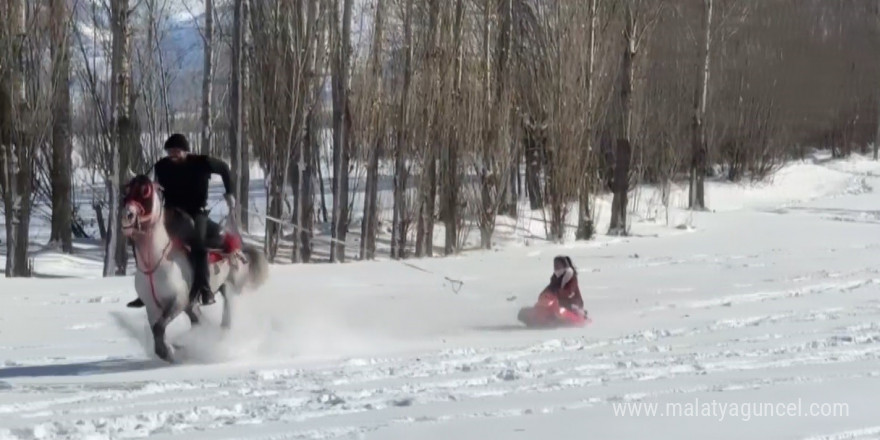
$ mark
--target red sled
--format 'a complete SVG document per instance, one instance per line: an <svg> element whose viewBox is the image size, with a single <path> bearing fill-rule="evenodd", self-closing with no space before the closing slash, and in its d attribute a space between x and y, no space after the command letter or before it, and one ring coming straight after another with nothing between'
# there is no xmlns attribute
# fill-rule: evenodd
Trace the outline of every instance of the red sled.
<svg viewBox="0 0 880 440"><path fill-rule="evenodd" d="M564 327L582 327L589 323L590 319L586 316L586 312L582 315L573 311L560 306L556 295L549 291L545 290L540 294L536 304L531 307L525 307L521 309L518 314L518 320L528 327L539 327L543 328Z"/></svg>

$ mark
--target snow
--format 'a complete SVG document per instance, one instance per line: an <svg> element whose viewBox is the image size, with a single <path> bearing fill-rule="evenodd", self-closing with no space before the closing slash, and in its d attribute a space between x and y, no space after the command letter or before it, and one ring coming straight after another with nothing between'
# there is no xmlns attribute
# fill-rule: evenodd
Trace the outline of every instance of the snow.
<svg viewBox="0 0 880 440"><path fill-rule="evenodd" d="M880 192L880 163L858 156L843 160L824 158L788 164L769 182L754 185L709 182L709 212L684 212L682 188L674 191L667 224L656 188L639 188L630 237L600 236L588 243L552 244L540 239L544 228L540 212L501 224L496 251L468 251L461 256L407 261L421 270L393 261L273 266L265 288L234 301L235 325L227 334L218 329L221 304L205 308L206 325L192 330L184 317L171 324L169 338L184 345L184 362L172 366L154 359L143 311L124 308L134 296L131 277L103 279L89 249L71 257L43 251L36 262L40 278L0 280L0 439L115 439L119 438L256 439L341 439L712 438L850 439L880 438L875 399L880 391L880 268L877 263ZM594 323L584 329L526 330L515 321L517 309L532 303L550 275L553 255L569 254L579 269L581 288ZM601 199L599 231L607 230L607 199ZM445 277L463 282L457 290Z"/></svg>

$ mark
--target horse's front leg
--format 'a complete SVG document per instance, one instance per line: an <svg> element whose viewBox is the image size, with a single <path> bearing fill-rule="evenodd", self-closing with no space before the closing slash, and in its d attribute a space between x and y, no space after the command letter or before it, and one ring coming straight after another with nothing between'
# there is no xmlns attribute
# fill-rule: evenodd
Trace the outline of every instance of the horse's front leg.
<svg viewBox="0 0 880 440"><path fill-rule="evenodd" d="M173 356L174 352L173 348L165 341L165 333L167 325L180 313L180 306L175 302L165 309L160 317L152 326L152 331L154 339L154 349L156 354L162 359L168 362L174 362Z"/></svg>

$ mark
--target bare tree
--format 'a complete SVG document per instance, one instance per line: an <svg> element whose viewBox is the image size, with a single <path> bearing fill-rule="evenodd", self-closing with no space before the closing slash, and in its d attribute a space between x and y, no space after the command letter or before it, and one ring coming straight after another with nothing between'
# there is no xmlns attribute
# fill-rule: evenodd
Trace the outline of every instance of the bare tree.
<svg viewBox="0 0 880 440"><path fill-rule="evenodd" d="M636 66L636 56L644 39L651 31L660 15L664 2L660 0L626 0L623 5L624 21L624 46L622 61L620 93L621 113L619 126L614 177L614 195L612 201L612 215L609 230L609 235L625 235L629 232L626 219L627 213L627 194L629 190L629 170L632 151L633 100Z"/></svg>
<svg viewBox="0 0 880 440"><path fill-rule="evenodd" d="M241 164L238 185L237 202L239 206L238 220L240 228L245 231L249 231L249 214L248 210L250 199L250 171L252 138L250 128L250 100L240 99L241 111L241 146L240 150ZM252 0L243 0L241 7L241 29L242 48L241 73L240 77L241 85L240 95L243 96L251 92L250 85L251 66L253 61L253 48L251 34L251 4Z"/></svg>
<svg viewBox="0 0 880 440"><path fill-rule="evenodd" d="M162 48L168 33L164 25L167 21L167 2L159 2L155 0L146 0L143 4L146 23L143 23L144 33L132 35L132 45L133 69L132 88L136 90L138 95L140 122L144 132L141 135L145 144L140 154L143 158L145 168L157 161L161 153L161 149L167 134L173 131L175 121L172 98L173 63L167 63L165 52ZM95 24L100 25L100 17Z"/></svg>
<svg viewBox="0 0 880 440"><path fill-rule="evenodd" d="M440 135L437 118L440 108L440 94L438 76L440 70L439 57L441 29L440 0L427 0L428 14L428 24L425 28L426 46L423 51L422 97L421 144L423 174L419 187L420 192L416 244L416 257L433 256L433 233L438 183L437 172L437 163L440 151Z"/></svg>
<svg viewBox="0 0 880 440"><path fill-rule="evenodd" d="M383 110L382 54L385 17L385 0L377 0L375 7L375 14L373 22L373 36L370 63L370 77L372 92L369 110L369 114L366 118L370 124L372 139L367 156L367 172L361 237L360 259L375 259L376 247L376 237L379 219L378 194L379 164L383 151L385 136L385 116Z"/></svg>
<svg viewBox="0 0 880 440"><path fill-rule="evenodd" d="M131 12L128 0L111 0L112 51L111 64L113 83L111 97L112 118L114 131L113 136L113 148L111 148L110 171L108 182L109 217L108 222L110 229L108 236L104 265L104 276L124 275L126 271L125 253L126 249L125 244L120 236L121 226L120 207L118 201L121 193L120 185L124 178L128 156L133 149L131 143L134 138L132 131L134 126L130 116L130 86L131 76L129 36L129 16Z"/></svg>
<svg viewBox="0 0 880 440"><path fill-rule="evenodd" d="M213 0L205 0L205 11L204 13L205 21L203 37L203 53L204 63L203 67L202 90L201 123L201 135L200 150L202 154L210 154L211 150L212 134L212 110L213 72L214 68L213 55L214 27L214 4ZM239 193L238 200L241 198Z"/></svg>
<svg viewBox="0 0 880 440"><path fill-rule="evenodd" d="M510 24L510 1L486 0L483 6L481 62L482 69L483 135L481 152L475 157L480 181L480 206L478 220L481 238L481 248L491 249L497 214L504 203L507 189L509 171L514 159L510 154L509 141L509 126L511 106L509 76ZM493 24L499 14L501 26L497 32L493 32Z"/></svg>
<svg viewBox="0 0 880 440"><path fill-rule="evenodd" d="M243 62L242 58L244 25L242 16L245 0L233 0L233 12L230 89L229 106L229 139L233 186L235 199L240 202L242 198L242 170L249 165L242 162L243 157L242 153L243 147L242 127L243 119L242 108L243 104L242 91L242 72ZM242 218L247 217L242 214Z"/></svg>
<svg viewBox="0 0 880 440"><path fill-rule="evenodd" d="M345 260L345 243L349 220L349 168L352 138L349 98L349 62L351 50L351 28L352 0L342 0L342 11L341 23L338 14L338 6L334 6L332 10L334 36L332 72L333 116L333 214L331 235L335 240L331 248L330 258L332 262Z"/></svg>
<svg viewBox="0 0 880 440"><path fill-rule="evenodd" d="M23 52L26 40L25 26L26 18L26 4L21 0L10 0L7 5L4 27L3 40L2 76L3 82L0 92L0 114L1 120L0 145L2 149L2 162L0 169L0 188L3 192L6 232L6 259L5 276L10 277L29 276L26 257L19 251L27 246L26 189L22 187L28 176L27 163L22 161L26 148L21 118L26 108L25 69ZM23 229L26 242L20 243Z"/></svg>
<svg viewBox="0 0 880 440"><path fill-rule="evenodd" d="M318 116L321 110L319 99L322 82L320 72L323 65L323 27L318 15L322 12L317 0L309 0L305 6L305 10L302 38L303 51L306 55L303 74L296 79L300 92L293 122L293 139L290 179L292 191L296 200L293 209L296 230L293 237L291 260L295 262L310 260L312 252L312 239L314 211L314 170L320 150L320 133L318 127Z"/></svg>
<svg viewBox="0 0 880 440"><path fill-rule="evenodd" d="M576 238L582 240L589 240L593 236L595 231L590 206L590 196L593 189L593 175L591 167L587 165L593 163L593 128L596 117L593 110L594 98L594 82L596 43L596 35L598 28L599 13L598 8L598 0L590 0L588 16L589 21L587 43L587 62L584 74L584 79L586 91L586 101L587 113L584 119L586 123L581 164L583 172L579 173L580 177L578 212L578 225Z"/></svg>
<svg viewBox="0 0 880 440"><path fill-rule="evenodd" d="M702 0L704 11L702 29L702 39L698 46L698 58L700 65L699 74L695 83L694 108L692 136L692 147L689 188L689 207L693 209L702 210L706 209L704 184L707 162L707 146L706 133L704 121L706 112L708 89L709 85L712 33L713 0Z"/></svg>
<svg viewBox="0 0 880 440"><path fill-rule="evenodd" d="M71 192L72 178L71 166L72 156L71 136L70 69L70 59L69 40L71 15L65 0L52 0L50 5L51 11L52 31L51 57L53 65L53 117L51 183L52 189L52 213L50 242L60 242L63 253L73 253L72 238L72 196Z"/></svg>
<svg viewBox="0 0 880 440"><path fill-rule="evenodd" d="M396 259L406 258L406 237L410 221L407 214L406 205L406 190L408 178L406 159L409 150L408 145L410 141L408 132L410 116L410 90L412 78L414 45L412 27L414 11L414 0L406 0L404 15L404 35L403 50L404 58L402 70L402 83L397 118L397 129L394 159L395 166L394 183L391 256Z"/></svg>
<svg viewBox="0 0 880 440"><path fill-rule="evenodd" d="M463 61L463 51L464 5L463 0L456 0L455 5L452 32L452 51L453 55L452 84L450 100L450 109L451 129L441 156L442 195L441 210L446 232L444 250L445 255L454 254L457 250L458 234L460 218L459 211L459 155L460 141L464 139L462 127L458 123L464 119L458 111L462 107L461 88Z"/></svg>

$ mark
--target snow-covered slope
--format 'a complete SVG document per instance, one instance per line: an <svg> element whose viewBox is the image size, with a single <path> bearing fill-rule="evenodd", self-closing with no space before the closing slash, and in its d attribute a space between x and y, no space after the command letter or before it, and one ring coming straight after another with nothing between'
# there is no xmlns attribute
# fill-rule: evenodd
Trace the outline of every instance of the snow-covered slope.
<svg viewBox="0 0 880 440"><path fill-rule="evenodd" d="M410 261L422 271L398 262L273 266L267 287L235 304L236 327L226 335L218 332L219 304L206 309L210 323L191 331L184 318L171 325L171 338L187 346L187 361L172 367L152 358L143 311L126 309L123 304L134 296L131 278L101 280L88 262L70 257L43 260L45 279L0 281L0 439L230 438L491 439L880 438L875 400L880 390L880 269L876 255L880 246L880 164L859 158L792 165L761 187L714 184L709 192L714 212L690 214L673 209L671 223L651 218L651 189L643 189L643 208L628 239L601 236L593 243L509 245L495 252L471 252L459 257ZM549 276L553 255L570 254L580 272L580 284L594 322L585 329L538 331L522 329L515 321L517 308L531 304ZM444 277L463 281L456 290ZM686 219L694 229L675 228Z"/></svg>

